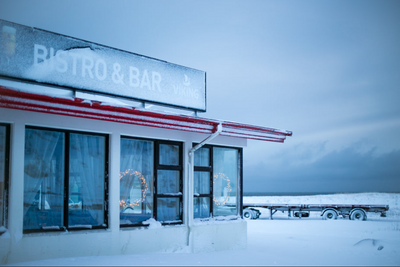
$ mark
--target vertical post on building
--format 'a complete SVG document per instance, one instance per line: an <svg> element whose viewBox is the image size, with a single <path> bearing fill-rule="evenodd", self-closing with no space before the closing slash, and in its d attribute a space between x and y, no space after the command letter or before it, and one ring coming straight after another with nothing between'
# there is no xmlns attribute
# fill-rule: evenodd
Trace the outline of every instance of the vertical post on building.
<svg viewBox="0 0 400 267"><path fill-rule="evenodd" d="M191 239L192 238L193 216L193 195L194 173L194 154L196 150L197 150L210 141L219 135L222 131L222 123L219 123L215 128L214 132L200 143L190 149L188 153L188 175L189 179L188 180L189 182L186 187L187 192L189 193L187 202L189 206L188 219L188 229L187 242L189 249L193 252L194 246L193 248L193 243Z"/></svg>

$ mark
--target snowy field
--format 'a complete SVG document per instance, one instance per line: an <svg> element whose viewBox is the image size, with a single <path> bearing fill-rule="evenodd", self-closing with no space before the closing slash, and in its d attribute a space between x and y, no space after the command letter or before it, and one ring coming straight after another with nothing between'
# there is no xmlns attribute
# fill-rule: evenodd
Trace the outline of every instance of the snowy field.
<svg viewBox="0 0 400 267"><path fill-rule="evenodd" d="M378 193L361 193L359 194L343 194L300 196L258 197L244 197L244 202L259 202L287 204L374 204L389 205L388 217L383 218L378 214L368 213L368 221L353 221L346 219L327 221L322 220L318 212L312 213L309 218L288 218L287 213L278 212L274 215L273 220L269 220L269 210L263 210L259 219L248 221L248 242L247 249L209 253L185 253L185 249L174 253L145 254L139 255L107 256L83 257L55 259L20 263L25 266L88 265L96 266L101 265L114 266L118 265L159 266L199 265L204 266L228 266L303 265L340 265L344 266L355 265L386 266L384 265L400 266L400 194Z"/></svg>

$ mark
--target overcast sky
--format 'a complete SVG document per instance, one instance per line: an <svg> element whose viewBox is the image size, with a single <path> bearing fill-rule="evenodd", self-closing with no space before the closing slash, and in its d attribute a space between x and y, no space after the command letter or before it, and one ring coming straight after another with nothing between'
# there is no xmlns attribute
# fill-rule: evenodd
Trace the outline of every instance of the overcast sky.
<svg viewBox="0 0 400 267"><path fill-rule="evenodd" d="M244 151L244 192L362 192L369 191L400 192L400 1L339 0L293 1L246 0L240 1L193 1L133 0L129 1L75 0L0 0L0 19L39 28L167 61L207 72L207 111L199 116L233 121L294 131L284 144L250 141Z"/></svg>

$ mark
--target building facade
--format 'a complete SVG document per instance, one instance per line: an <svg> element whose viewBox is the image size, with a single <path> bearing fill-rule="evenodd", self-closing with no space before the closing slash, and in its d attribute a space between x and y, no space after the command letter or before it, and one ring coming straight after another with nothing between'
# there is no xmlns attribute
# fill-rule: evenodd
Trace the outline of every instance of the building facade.
<svg viewBox="0 0 400 267"><path fill-rule="evenodd" d="M68 257L181 251L188 252L213 251L246 247L247 231L246 221L242 220L243 151L248 139L277 142L283 142L292 132L268 128L149 109L143 101L132 101L121 95L105 95L100 92L85 92L85 88L73 88L47 80L38 74L32 78L8 74L4 61L0 66L0 262L4 264L61 257ZM107 61L85 59L86 51L82 56L82 67L75 70L90 77L90 71L105 80ZM31 47L35 54L32 65L37 69L43 67L48 70L53 57L44 55L44 49L36 44ZM12 28L20 29L11 23L0 21L4 24L2 42L2 57L10 55L10 34L16 34ZM149 78L149 89L161 90L164 73L153 71L153 75L147 74ZM188 103L189 109L200 110L206 105L201 101ZM138 79L130 80L139 86L139 67L129 73ZM194 97L197 89L183 91L186 97ZM189 86L190 80L185 73L184 86ZM180 100L171 106L185 106ZM95 67L104 67L104 73ZM147 83L146 78L140 78L142 82Z"/></svg>

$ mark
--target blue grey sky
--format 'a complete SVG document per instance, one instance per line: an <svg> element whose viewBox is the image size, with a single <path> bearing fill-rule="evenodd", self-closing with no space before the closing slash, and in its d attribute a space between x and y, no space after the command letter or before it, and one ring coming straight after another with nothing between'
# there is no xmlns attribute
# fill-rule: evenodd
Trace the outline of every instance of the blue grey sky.
<svg viewBox="0 0 400 267"><path fill-rule="evenodd" d="M400 1L395 0L277 1L262 0L230 1L193 1L133 0L129 1L75 0L0 0L0 18L6 20L59 33L167 61L207 72L207 111L200 116L284 129L293 131L293 136L288 138L284 144L250 141L244 152L244 192L363 192L367 191L400 192Z"/></svg>

